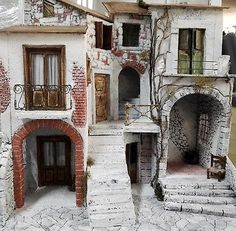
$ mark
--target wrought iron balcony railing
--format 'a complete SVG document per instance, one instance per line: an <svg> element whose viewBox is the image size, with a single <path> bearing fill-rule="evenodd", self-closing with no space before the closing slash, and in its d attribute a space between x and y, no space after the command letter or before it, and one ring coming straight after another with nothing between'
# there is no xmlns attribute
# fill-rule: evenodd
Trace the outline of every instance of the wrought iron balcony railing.
<svg viewBox="0 0 236 231"><path fill-rule="evenodd" d="M72 108L71 85L32 85L28 84L24 85L20 84L16 84L13 89L15 94L14 97L14 105L16 110L68 110Z"/></svg>
<svg viewBox="0 0 236 231"><path fill-rule="evenodd" d="M156 122L154 118L150 114L157 115L157 111L153 111L156 109L158 109L159 105L139 105L127 103L125 105L125 125L127 126L133 123L138 122L138 120L142 118L142 117L146 118L151 121Z"/></svg>

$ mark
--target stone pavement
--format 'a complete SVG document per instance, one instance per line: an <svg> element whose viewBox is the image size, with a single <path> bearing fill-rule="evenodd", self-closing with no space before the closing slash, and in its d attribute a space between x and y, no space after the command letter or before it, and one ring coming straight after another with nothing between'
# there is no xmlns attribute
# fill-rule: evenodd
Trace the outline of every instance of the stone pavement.
<svg viewBox="0 0 236 231"><path fill-rule="evenodd" d="M112 229L110 230L131 231L236 231L236 219L208 215L187 213L181 212L165 211L163 208L163 203L157 201L148 185L142 185L142 187L133 184L133 194L135 205L137 224L133 227L128 229L126 228L120 228ZM15 213L7 222L4 228L0 228L0 231L19 231L23 230L32 231L82 231L90 231L86 209L73 207L71 200L74 195L70 192L63 189L57 189L52 193L43 196L49 199L41 203L39 197L35 203L31 202L31 206L27 206L23 209L17 209ZM53 200L58 202L55 204L52 203Z"/></svg>

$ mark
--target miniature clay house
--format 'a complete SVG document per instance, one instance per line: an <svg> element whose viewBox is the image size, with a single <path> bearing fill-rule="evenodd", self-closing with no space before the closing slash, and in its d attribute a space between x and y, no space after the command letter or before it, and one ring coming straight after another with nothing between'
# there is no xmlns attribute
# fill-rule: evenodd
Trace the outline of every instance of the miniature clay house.
<svg viewBox="0 0 236 231"><path fill-rule="evenodd" d="M1 77L5 78L6 91L2 92L5 106L1 108L2 131L9 139L12 151L7 156L8 161L2 168L8 178L4 180L4 193L0 212L2 223L8 217L14 207L19 208L24 206L25 194L35 192L38 187L48 185L71 185L74 179L77 206L83 206L82 181L88 156L94 159L94 165L89 168L88 190L87 199L90 222L92 227L129 226L135 222L134 206L131 191L131 183L157 183L158 179L166 176L169 164L184 161L184 156L194 152L195 163L205 167L209 166L211 154L227 155L229 138L232 80L228 75L229 56L221 56L222 32L222 9L220 1L202 1L196 6L192 1L186 4L170 1L162 1L144 8L135 3L108 2L104 3L111 17L104 16L67 0L34 1L24 0L24 24L0 29L1 63ZM11 154L13 159L13 167L11 167Z"/></svg>

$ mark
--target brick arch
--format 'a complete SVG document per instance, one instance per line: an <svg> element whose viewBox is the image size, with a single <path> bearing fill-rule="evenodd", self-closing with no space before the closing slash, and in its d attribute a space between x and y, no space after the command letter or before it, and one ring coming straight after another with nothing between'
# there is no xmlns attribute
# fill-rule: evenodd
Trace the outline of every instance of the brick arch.
<svg viewBox="0 0 236 231"><path fill-rule="evenodd" d="M82 206L83 202L82 189L81 191L82 184L82 180L84 169L83 143L82 138L78 132L72 126L65 122L61 120L49 120L45 119L43 120L34 120L26 123L17 131L15 133L12 139L12 148L13 164L14 178L13 182L14 188L14 195L16 207L19 208L23 207L25 198L25 185L23 153L23 149L22 145L25 138L33 132L39 129L46 128L52 128L57 129L65 133L71 140L75 145L75 173L76 177L75 181L76 191L76 202L77 206Z"/></svg>

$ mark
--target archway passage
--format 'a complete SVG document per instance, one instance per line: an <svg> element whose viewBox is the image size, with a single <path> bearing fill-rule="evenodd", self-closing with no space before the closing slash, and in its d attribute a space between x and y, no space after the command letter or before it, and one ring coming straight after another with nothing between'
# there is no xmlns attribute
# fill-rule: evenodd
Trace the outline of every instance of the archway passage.
<svg viewBox="0 0 236 231"><path fill-rule="evenodd" d="M15 203L17 208L21 208L24 204L25 196L25 180L24 171L23 148L23 142L28 135L35 131L39 129L46 128L50 128L57 129L63 132L67 136L68 136L75 146L75 178L76 198L76 202L77 206L82 206L83 202L82 187L82 180L84 169L83 143L80 135L72 126L65 122L61 120L44 120L35 120L25 123L14 135L12 139L13 159L14 181L13 180L14 188L14 193Z"/></svg>
<svg viewBox="0 0 236 231"><path fill-rule="evenodd" d="M179 99L172 108L170 114L170 122L169 126L170 132L170 138L168 144L167 172L171 174L188 174L192 175L201 174L206 174L204 168L208 167L211 154L216 154L217 148L217 142L219 137L223 112L223 107L217 99L207 95L199 94L191 94Z"/></svg>
<svg viewBox="0 0 236 231"><path fill-rule="evenodd" d="M119 118L122 119L124 118L124 111L125 103L128 102L132 104L140 104L140 77L138 72L134 69L130 67L126 67L120 72L119 77Z"/></svg>

